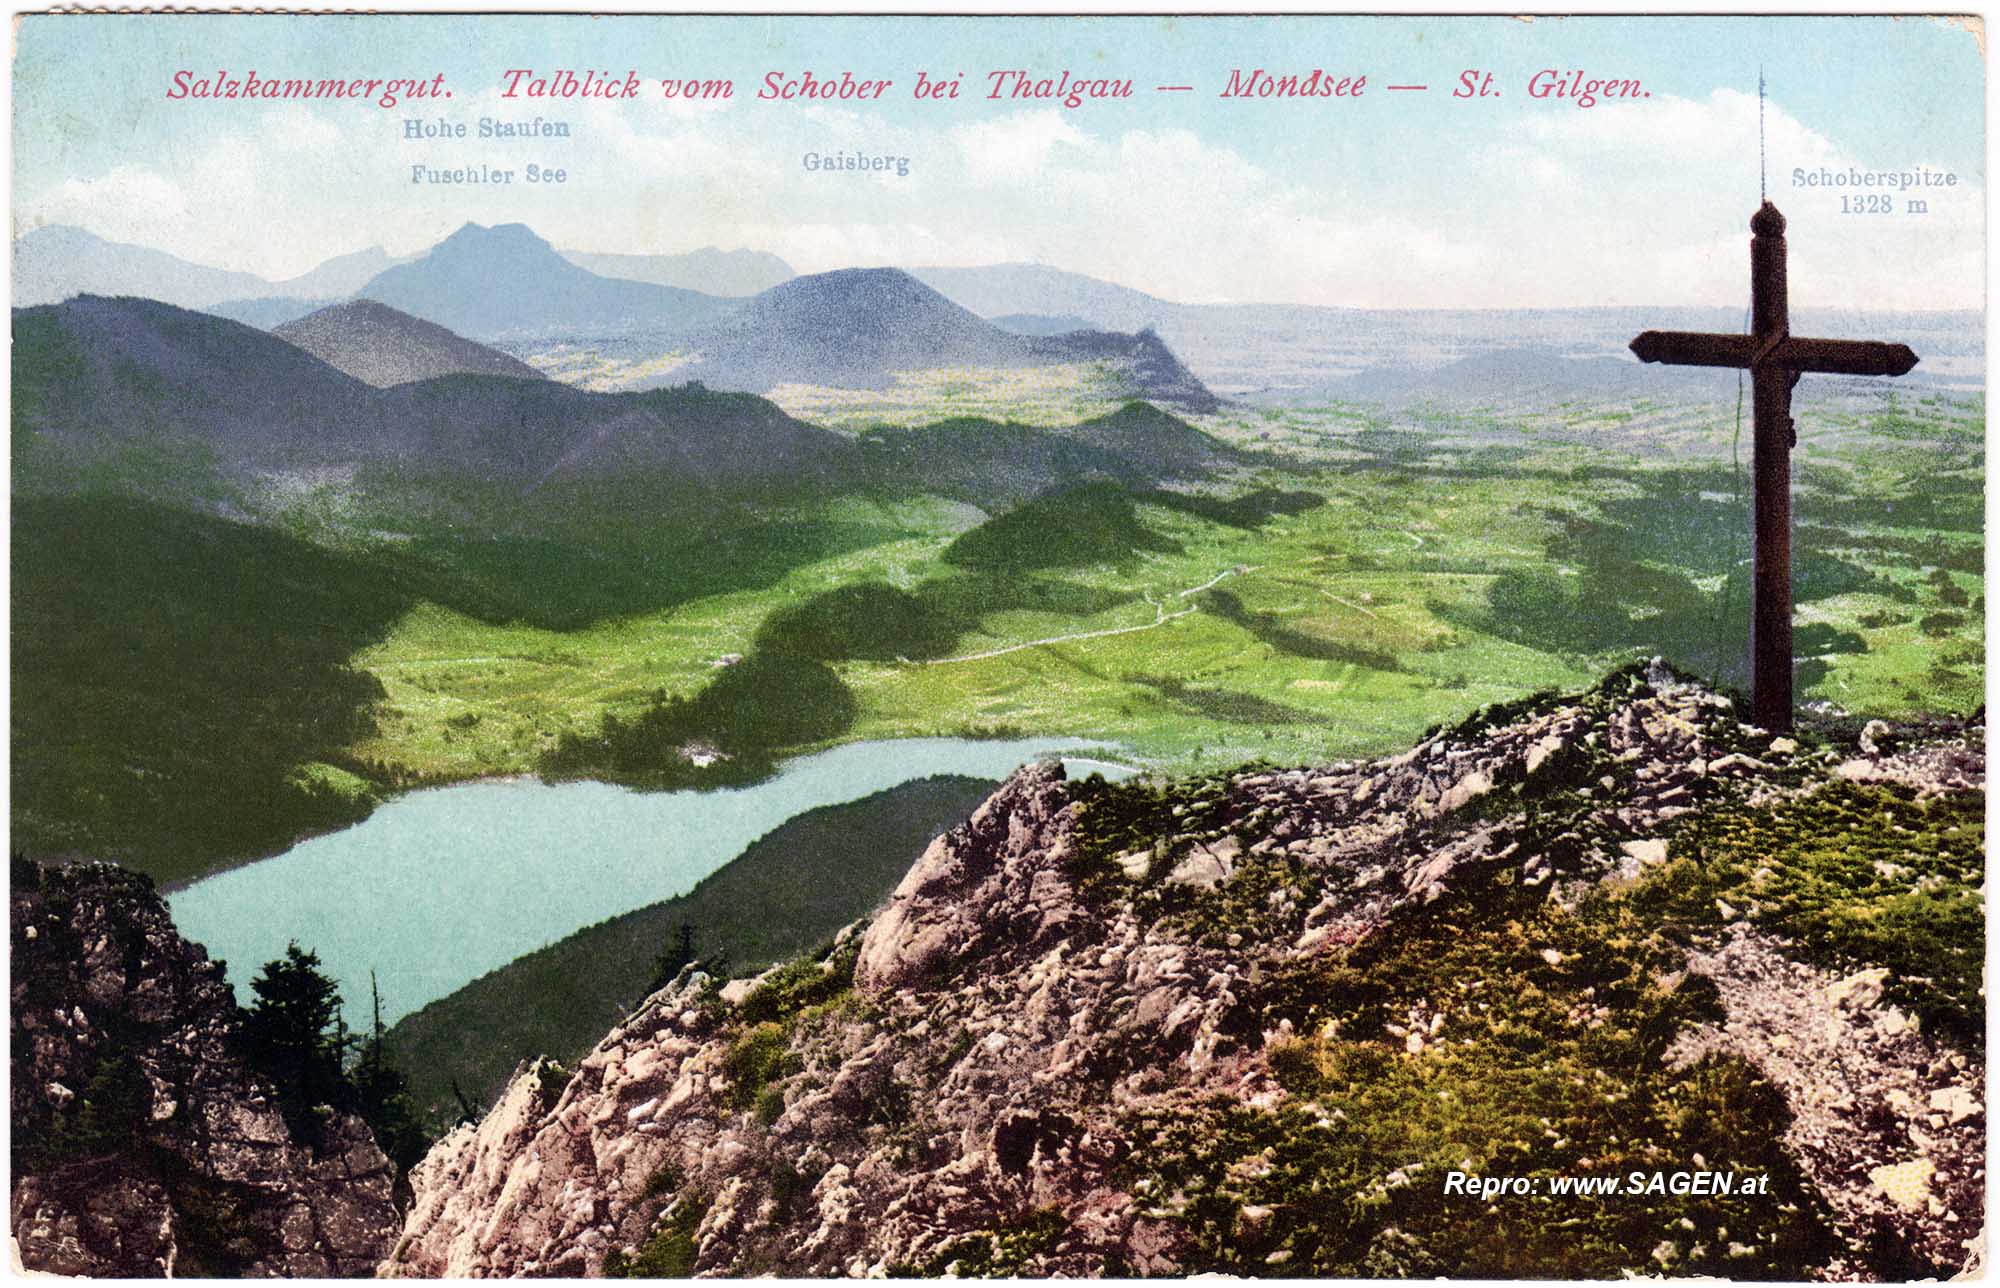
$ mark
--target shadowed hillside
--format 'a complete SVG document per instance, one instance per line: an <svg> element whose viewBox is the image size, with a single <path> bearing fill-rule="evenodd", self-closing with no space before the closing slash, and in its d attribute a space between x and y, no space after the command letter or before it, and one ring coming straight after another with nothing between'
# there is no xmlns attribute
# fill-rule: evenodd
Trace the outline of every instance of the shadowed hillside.
<svg viewBox="0 0 2000 1288"><path fill-rule="evenodd" d="M196 875L220 856L243 858L281 850L299 835L355 822L374 808L376 785L358 774L343 750L370 727L381 684L348 664L353 652L377 638L411 601L408 591L368 561L318 549L275 532L116 498L16 498L12 504L12 845L39 853L81 851L117 860L166 881Z"/></svg>
<svg viewBox="0 0 2000 1288"><path fill-rule="evenodd" d="M837 474L855 452L846 439L789 418L764 399L688 388L637 394L596 394L548 381L460 373L377 390L274 335L221 318L143 300L88 297L16 313L13 357L15 488L65 490L83 484L155 491L160 461L183 472L199 464L229 476L334 465L388 464L404 476L457 475L517 493L613 473L623 481L725 490L773 484L789 489Z"/></svg>
<svg viewBox="0 0 2000 1288"><path fill-rule="evenodd" d="M274 328L275 334L343 372L379 388L456 373L496 375L525 379L544 379L542 373L512 357L463 338L446 329L371 300L362 299L334 305Z"/></svg>
<svg viewBox="0 0 2000 1288"><path fill-rule="evenodd" d="M932 839L965 819L995 785L966 777L942 776L916 781L846 804L807 811L764 836L682 896L643 907L582 930L487 975L396 1023L388 1038L400 1064L411 1071L418 1106L448 1121L457 1108L452 1084L483 1104L491 1100L519 1061L546 1054L567 1063L588 1050L609 1026L659 984L659 970L684 964L662 959L677 947L680 926L690 926L695 955L739 974L752 974L804 951L879 905Z"/></svg>

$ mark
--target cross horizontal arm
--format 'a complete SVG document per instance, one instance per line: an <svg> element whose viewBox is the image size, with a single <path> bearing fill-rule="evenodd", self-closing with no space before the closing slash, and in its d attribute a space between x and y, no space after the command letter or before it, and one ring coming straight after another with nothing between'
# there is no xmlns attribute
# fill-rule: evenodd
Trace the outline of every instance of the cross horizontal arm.
<svg viewBox="0 0 2000 1288"><path fill-rule="evenodd" d="M1803 372L1873 376L1900 376L1911 370L1920 359L1907 345L1878 342L1786 337L1774 345L1759 365ZM1642 362L1734 368L1752 368L1762 342L1755 335L1646 331L1631 341L1630 349Z"/></svg>

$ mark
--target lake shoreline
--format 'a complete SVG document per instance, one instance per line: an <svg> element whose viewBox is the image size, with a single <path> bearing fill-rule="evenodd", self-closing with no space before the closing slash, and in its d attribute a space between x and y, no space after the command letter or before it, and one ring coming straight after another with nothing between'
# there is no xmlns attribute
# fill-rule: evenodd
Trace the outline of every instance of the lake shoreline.
<svg viewBox="0 0 2000 1288"><path fill-rule="evenodd" d="M407 786L384 790L375 796L368 814L338 826L297 832L287 844L241 858L232 858L198 875L155 883L162 896L170 898L210 879L280 857L311 840L334 835L364 824L384 806L418 793L474 785L508 785L530 783L551 786L574 783L593 783L643 794L658 794L668 792L738 790L768 781L793 762L842 747L871 742L902 742L914 739L855 739L810 746L778 761L771 773L748 784L717 784L711 787L649 787L593 776L551 778L535 770L476 773L460 777L442 775ZM940 734L933 737L969 742L1021 742L1019 737L971 734ZM1133 775L1150 772L1154 767L1077 757ZM1109 748L1121 746L1116 742L1085 737L1081 740ZM1051 735L1071 740L1079 735Z"/></svg>
<svg viewBox="0 0 2000 1288"><path fill-rule="evenodd" d="M1057 736L1025 739L900 739L855 742L792 758L754 785L653 791L597 780L552 782L535 775L509 774L405 791L383 801L360 823L305 839L286 851L164 890L184 933L220 959L247 965L272 959L291 941L320 953L330 974L349 982L378 973L390 1022L484 973L586 925L683 893L759 838L803 812L856 799L919 778L952 773L1003 781L1023 764L1046 758L1073 758L1081 771L1123 778L1139 770L1112 760L1123 748L1102 740Z"/></svg>

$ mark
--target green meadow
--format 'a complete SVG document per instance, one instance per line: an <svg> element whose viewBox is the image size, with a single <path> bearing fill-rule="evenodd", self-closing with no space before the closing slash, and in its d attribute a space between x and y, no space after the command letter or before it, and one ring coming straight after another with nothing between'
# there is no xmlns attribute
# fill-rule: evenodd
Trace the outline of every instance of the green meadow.
<svg viewBox="0 0 2000 1288"><path fill-rule="evenodd" d="M386 792L489 775L591 776L656 788L744 781L785 757L850 740L915 736L1081 735L1118 742L1131 762L1172 772L1385 754L1478 707L1551 687L1582 687L1619 662L1659 654L1726 687L1741 684L1747 632L1747 443L1734 461L1727 415L1675 407L1387 412L1334 406L1229 410L1192 423L1240 452L1200 486L1149 487L1083 479L1017 505L879 486L789 498L762 509L598 524L585 512L530 536L517 524L466 524L491 504L472 495L416 506L390 489L332 484L260 492L258 527L138 501L17 499L15 518L15 843L104 854L173 881L246 860L363 816ZM1879 402L1802 406L1795 485L1799 695L1869 717L1972 710L1983 696L1983 398L1890 396ZM901 406L858 435L909 433Z"/></svg>
<svg viewBox="0 0 2000 1288"><path fill-rule="evenodd" d="M1083 484L1000 516L933 499L839 498L814 515L829 529L871 531L870 543L804 559L770 583L566 630L492 624L429 602L416 605L353 661L385 689L376 733L354 751L446 777L533 770L561 735L597 732L604 717L641 718L662 694L694 700L742 659L775 649L768 627L789 617L827 644L815 658L852 698L852 719L805 746L853 738L1058 732L1114 738L1147 763L1181 770L1258 758L1292 761L1365 755L1398 746L1440 719L1543 687L1582 684L1617 662L1658 652L1723 684L1741 683L1747 616L1745 486L1726 459L1683 460L1561 442L1454 447L1447 437L1357 429L1340 413L1284 413L1288 433L1313 436L1324 457L1251 465L1219 483L1212 499L1303 494L1282 513L1187 504L1183 496ZM1928 424L1955 452L1911 451L1867 425L1840 424L1834 451L1808 453L1797 485L1800 692L1871 716L1971 709L1983 692L1980 408ZM874 596L861 615L880 638L829 630L853 596Z"/></svg>

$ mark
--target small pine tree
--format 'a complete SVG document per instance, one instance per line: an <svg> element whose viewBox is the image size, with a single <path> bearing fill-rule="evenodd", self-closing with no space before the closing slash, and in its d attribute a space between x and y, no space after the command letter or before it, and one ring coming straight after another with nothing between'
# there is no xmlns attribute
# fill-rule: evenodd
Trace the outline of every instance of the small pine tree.
<svg viewBox="0 0 2000 1288"><path fill-rule="evenodd" d="M675 937L660 954L654 958L652 979L646 990L649 995L672 981L683 968L697 960L696 945L697 931L691 923L684 922L679 925Z"/></svg>
<svg viewBox="0 0 2000 1288"><path fill-rule="evenodd" d="M257 999L244 1019L243 1038L248 1059L275 1084L281 1109L295 1137L316 1142L322 1106L351 1107L354 1094L342 1068L347 1043L338 984L322 972L316 951L302 950L294 940L283 959L268 962L250 986Z"/></svg>
<svg viewBox="0 0 2000 1288"><path fill-rule="evenodd" d="M420 1124L405 1076L388 1059L384 1047L385 1027L382 1022L379 987L371 969L372 1024L369 1036L362 1042L351 1077L359 1112L374 1132L378 1145L402 1173L424 1157L432 1142Z"/></svg>
<svg viewBox="0 0 2000 1288"><path fill-rule="evenodd" d="M451 1090L460 1110L458 1125L477 1125L483 1116L482 1108L469 1098L454 1077L451 1081Z"/></svg>
<svg viewBox="0 0 2000 1288"><path fill-rule="evenodd" d="M698 930L693 924L684 922L679 925L674 939L654 958L652 978L645 991L649 994L669 984L687 965L694 964L713 978L727 978L729 968L728 954L720 950L703 955L697 951Z"/></svg>

